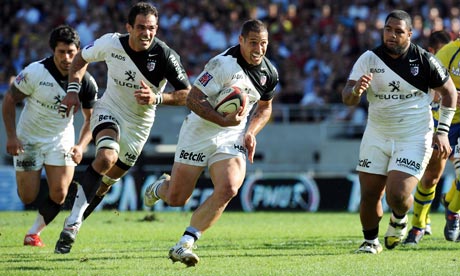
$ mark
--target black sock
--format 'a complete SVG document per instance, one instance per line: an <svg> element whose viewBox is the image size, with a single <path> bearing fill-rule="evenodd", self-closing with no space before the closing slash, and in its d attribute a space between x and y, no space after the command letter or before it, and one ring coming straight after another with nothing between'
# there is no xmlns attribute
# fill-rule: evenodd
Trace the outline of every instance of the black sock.
<svg viewBox="0 0 460 276"><path fill-rule="evenodd" d="M45 224L47 225L57 216L61 209L61 205L56 203L48 196L46 200L44 200L38 210L41 215L43 216Z"/></svg>
<svg viewBox="0 0 460 276"><path fill-rule="evenodd" d="M87 202L91 202L101 184L102 179L102 175L101 175L93 169L92 165L89 165L82 178L80 184L81 185L86 197Z"/></svg>
<svg viewBox="0 0 460 276"><path fill-rule="evenodd" d="M367 230L363 230L364 238L364 239L369 240L373 240L377 238L378 236L379 229L378 227L373 229Z"/></svg>
<svg viewBox="0 0 460 276"><path fill-rule="evenodd" d="M83 219L85 220L94 210L100 203L103 199L106 196L104 195L101 196L95 195L91 201L90 201L89 205L86 209L83 215Z"/></svg>

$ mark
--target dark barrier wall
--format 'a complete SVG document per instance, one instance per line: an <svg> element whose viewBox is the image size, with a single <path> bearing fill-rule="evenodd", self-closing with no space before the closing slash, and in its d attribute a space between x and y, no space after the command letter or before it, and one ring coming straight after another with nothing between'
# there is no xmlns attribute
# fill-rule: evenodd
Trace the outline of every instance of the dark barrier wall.
<svg viewBox="0 0 460 276"><path fill-rule="evenodd" d="M359 197L360 193L358 177L355 173L342 177L313 177L307 174L295 173L276 173L270 174L254 173L248 175L238 195L230 203L227 210L252 212L253 211L298 211L305 212L328 211L342 211L357 212L359 207ZM161 174L152 174L138 171L127 175L119 182L114 185L101 204L97 209L115 209L120 211L149 210L143 205L142 198L143 192L148 185L157 179ZM199 180L190 200L186 206L172 208L160 201L150 210L156 211L190 211L196 209L213 191L212 182L204 174ZM440 182L432 208L434 212L444 210L439 201L441 194L449 189L453 176L447 175ZM71 209L76 190L75 182L71 187L64 209ZM44 198L47 192L46 180L42 180L40 198ZM27 205L25 209L34 209L34 205ZM384 202L384 207L387 212L388 208ZM81 173L77 173L76 178L77 180Z"/></svg>

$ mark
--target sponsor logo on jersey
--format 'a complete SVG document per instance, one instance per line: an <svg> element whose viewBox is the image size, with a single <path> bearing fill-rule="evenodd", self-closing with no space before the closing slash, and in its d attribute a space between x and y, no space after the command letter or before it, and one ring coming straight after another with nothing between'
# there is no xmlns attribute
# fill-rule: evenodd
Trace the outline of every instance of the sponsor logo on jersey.
<svg viewBox="0 0 460 276"><path fill-rule="evenodd" d="M179 157L180 159L191 160L199 162L204 162L205 157L207 157L203 154L205 153L201 153L187 152L184 150L182 150Z"/></svg>
<svg viewBox="0 0 460 276"><path fill-rule="evenodd" d="M129 81L135 81L136 73L136 72L129 70L130 71L125 71L125 75L127 75L127 78L124 80Z"/></svg>
<svg viewBox="0 0 460 276"><path fill-rule="evenodd" d="M26 84L27 82L27 74L26 74L22 72L16 77L15 81L18 85L21 84L21 83L23 80Z"/></svg>
<svg viewBox="0 0 460 276"><path fill-rule="evenodd" d="M170 55L169 58L169 59L172 63L176 71L177 75L177 79L182 81L186 79L186 77L183 73L183 71L181 65L174 55Z"/></svg>
<svg viewBox="0 0 460 276"><path fill-rule="evenodd" d="M213 77L209 72L205 72L199 79L199 81L201 84L201 85L205 87Z"/></svg>
<svg viewBox="0 0 460 276"><path fill-rule="evenodd" d="M447 77L447 76L444 70L443 71L443 67L434 56L431 56L429 60L435 67L437 71L441 78L442 79L448 78Z"/></svg>
<svg viewBox="0 0 460 276"><path fill-rule="evenodd" d="M420 170L421 166L421 164L409 159L405 158L399 158L397 159L396 160L396 164L399 166L405 167L417 172Z"/></svg>
<svg viewBox="0 0 460 276"><path fill-rule="evenodd" d="M40 86L55 87L54 86L52 82L43 81L40 81L39 83L39 87Z"/></svg>
<svg viewBox="0 0 460 276"><path fill-rule="evenodd" d="M416 91L416 92L408 94L375 94L375 97L381 100L404 100L413 98L419 96L423 96L424 93L420 91Z"/></svg>
<svg viewBox="0 0 460 276"><path fill-rule="evenodd" d="M141 89L141 86L137 84L129 83L131 82L126 82L121 80L115 79L113 79L116 84L120 86L136 89Z"/></svg>
<svg viewBox="0 0 460 276"><path fill-rule="evenodd" d="M370 73L385 73L385 69L383 68L370 68Z"/></svg>
<svg viewBox="0 0 460 276"><path fill-rule="evenodd" d="M359 160L358 166L360 167L369 168L370 168L370 164L373 163L367 159L362 159L364 160Z"/></svg>
<svg viewBox="0 0 460 276"><path fill-rule="evenodd" d="M244 74L242 73L237 73L232 76L232 80L244 79Z"/></svg>
<svg viewBox="0 0 460 276"><path fill-rule="evenodd" d="M398 81L393 81L389 83L389 86L393 88L392 89L391 92L400 91L400 82Z"/></svg>
<svg viewBox="0 0 460 276"><path fill-rule="evenodd" d="M126 60L126 57L125 56L114 53L111 53L111 57L119 60L124 61Z"/></svg>

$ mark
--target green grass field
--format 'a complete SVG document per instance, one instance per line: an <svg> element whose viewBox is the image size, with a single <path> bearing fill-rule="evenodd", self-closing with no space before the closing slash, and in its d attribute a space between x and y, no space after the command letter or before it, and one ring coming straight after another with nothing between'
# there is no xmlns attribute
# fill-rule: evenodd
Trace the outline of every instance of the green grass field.
<svg viewBox="0 0 460 276"><path fill-rule="evenodd" d="M0 275L457 275L460 271L460 243L445 242L442 232L444 225L443 213L432 216L434 235L425 237L417 248L399 247L391 251L385 249L380 255L354 254L362 240L358 213L252 213L226 212L218 223L202 236L195 251L202 260L196 267L187 268L181 263L172 264L167 257L169 248L178 241L189 221L190 213L164 213L103 211L94 213L83 225L71 253L64 255L54 254L54 246L60 232L63 221L68 212L62 212L42 233L42 239L47 246L42 249L22 246L23 237L36 216L36 212L0 212ZM380 231L381 243L390 216L386 214L381 223ZM149 221L144 218L154 215L154 219Z"/></svg>

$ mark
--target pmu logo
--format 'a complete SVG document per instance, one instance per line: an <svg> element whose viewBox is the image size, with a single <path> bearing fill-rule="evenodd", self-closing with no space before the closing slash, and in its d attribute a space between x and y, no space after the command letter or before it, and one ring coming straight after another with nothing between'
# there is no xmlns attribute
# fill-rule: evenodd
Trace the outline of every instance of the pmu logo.
<svg viewBox="0 0 460 276"><path fill-rule="evenodd" d="M367 159L362 159L364 160L359 160L359 162L358 166L361 167L369 168L371 163L373 163Z"/></svg>
<svg viewBox="0 0 460 276"><path fill-rule="evenodd" d="M207 157L203 154L205 153L201 153L187 152L184 150L182 150L179 157L180 159L191 160L199 162L204 162L205 157Z"/></svg>
<svg viewBox="0 0 460 276"><path fill-rule="evenodd" d="M421 167L421 164L416 162L417 161L406 159L408 158L398 158L397 160L396 158L396 163L398 166L402 166L410 169L415 171L419 171Z"/></svg>
<svg viewBox="0 0 460 276"><path fill-rule="evenodd" d="M290 211L294 210L317 211L319 205L320 197L316 182L310 177L303 174L255 174L247 177L243 185L241 195L241 203L244 211L265 211L278 210Z"/></svg>

